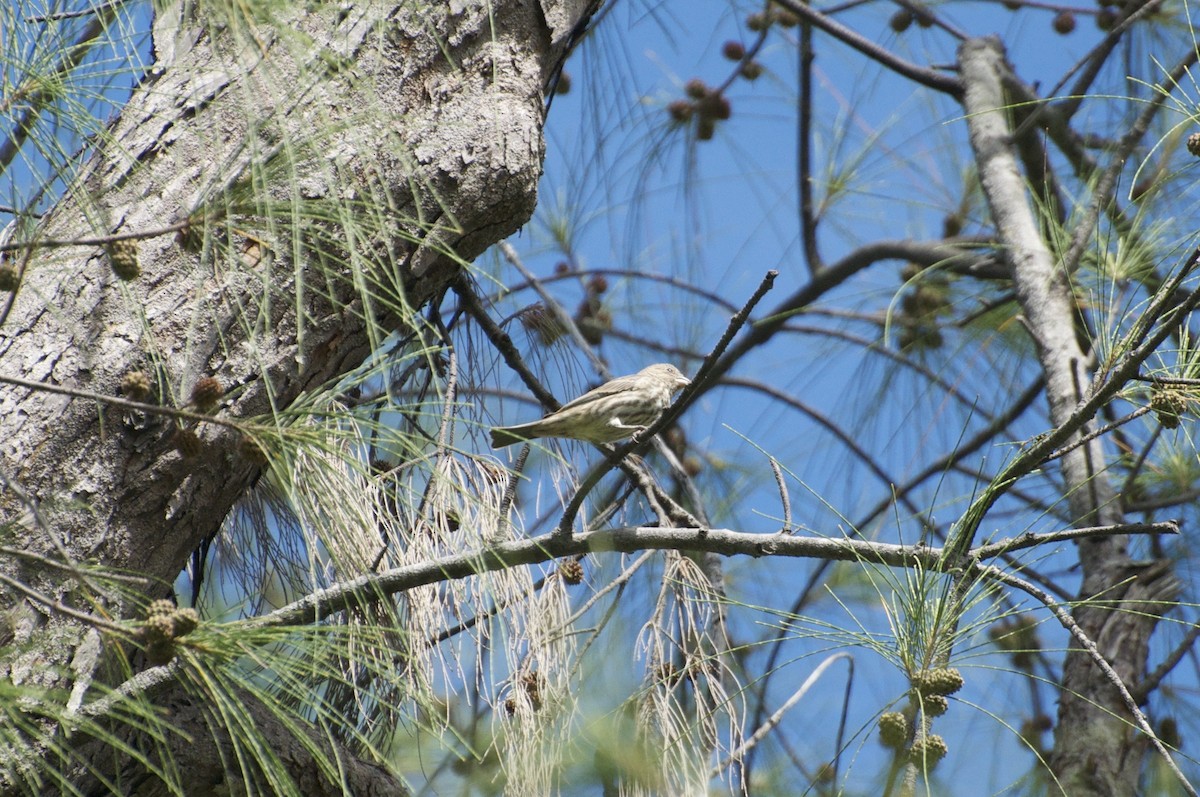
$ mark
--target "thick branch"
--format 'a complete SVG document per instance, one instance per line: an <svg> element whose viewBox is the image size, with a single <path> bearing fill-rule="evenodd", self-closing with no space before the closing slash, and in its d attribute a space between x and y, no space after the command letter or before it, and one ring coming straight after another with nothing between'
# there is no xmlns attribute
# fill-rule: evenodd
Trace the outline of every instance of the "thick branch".
<svg viewBox="0 0 1200 797"><path fill-rule="evenodd" d="M629 553L647 550L683 550L704 551L729 556L812 558L837 561L853 561L904 568L917 567L945 572L951 567L942 561L943 550L937 547L883 543L851 538L838 539L800 536L782 533L762 534L722 529L642 527L628 527L577 533L568 538L553 535L512 541L490 547L368 575L319 591L267 615L246 622L251 625L276 626L306 623L420 586L570 556L608 551ZM1084 537L1100 537L1118 533L1177 534L1177 525L1169 523L1133 524L1119 528L1069 529L1045 534L1027 535L981 547L979 552L989 557L1037 545Z"/></svg>
<svg viewBox="0 0 1200 797"><path fill-rule="evenodd" d="M838 539L800 536L786 533L763 534L723 529L643 527L629 527L580 532L567 538L552 534L532 539L521 539L363 576L319 590L273 612L241 623L246 628L281 627L319 622L341 612L350 611L421 586L466 578L474 575L589 553L612 552L629 553L656 550L701 551L729 556L812 558L828 561L843 561L945 572L949 569L941 548L919 545L902 545L849 538ZM1178 526L1169 523L1135 524L1122 528L1069 529L1043 534L1029 534L981 547L977 553L987 557L1064 540L1117 533L1176 534ZM146 669L102 699L83 706L81 713L95 718L109 713L117 702L135 695L157 696L170 688L181 672L179 662ZM989 578L992 569L984 568Z"/></svg>
<svg viewBox="0 0 1200 797"><path fill-rule="evenodd" d="M946 241L887 240L874 242L858 248L840 260L818 271L809 282L770 311L765 318L753 324L749 332L727 350L713 368L710 381L716 381L723 376L751 350L766 343L787 324L792 317L801 313L810 305L863 270L883 261L896 260L915 263L927 267L936 265L951 268L956 264L975 262L974 254L952 240Z"/></svg>

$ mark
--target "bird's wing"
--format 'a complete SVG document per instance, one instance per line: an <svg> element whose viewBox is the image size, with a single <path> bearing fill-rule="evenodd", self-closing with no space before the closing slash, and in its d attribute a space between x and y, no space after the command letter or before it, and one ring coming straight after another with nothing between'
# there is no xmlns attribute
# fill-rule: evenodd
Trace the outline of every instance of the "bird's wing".
<svg viewBox="0 0 1200 797"><path fill-rule="evenodd" d="M640 375L636 373L616 378L591 390L563 405L559 411L590 403L603 397L628 390L636 386Z"/></svg>

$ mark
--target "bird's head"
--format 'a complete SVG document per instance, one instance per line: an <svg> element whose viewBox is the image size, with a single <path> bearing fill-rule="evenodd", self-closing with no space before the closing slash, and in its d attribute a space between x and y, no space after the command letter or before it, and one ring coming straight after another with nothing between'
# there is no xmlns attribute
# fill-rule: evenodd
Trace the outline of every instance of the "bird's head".
<svg viewBox="0 0 1200 797"><path fill-rule="evenodd" d="M691 383L689 379L680 372L674 365L666 363L659 363L643 369L642 374L652 376L666 384L672 393L677 392Z"/></svg>

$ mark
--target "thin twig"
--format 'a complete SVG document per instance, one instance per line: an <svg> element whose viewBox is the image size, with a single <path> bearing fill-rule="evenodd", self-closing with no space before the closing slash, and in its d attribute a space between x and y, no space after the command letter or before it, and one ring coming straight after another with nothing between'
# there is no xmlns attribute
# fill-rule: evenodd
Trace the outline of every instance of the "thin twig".
<svg viewBox="0 0 1200 797"><path fill-rule="evenodd" d="M1152 672L1131 688L1131 693L1137 701L1140 706L1148 696L1157 689L1162 680L1174 669L1191 650L1196 641L1200 636L1200 624L1192 624L1183 640Z"/></svg>
<svg viewBox="0 0 1200 797"><path fill-rule="evenodd" d="M0 252L25 251L60 248L101 246L124 240L143 240L179 232L197 224L199 220L194 217L164 227L147 230L65 239L46 239L0 244Z"/></svg>
<svg viewBox="0 0 1200 797"><path fill-rule="evenodd" d="M128 637L132 633L129 628L102 617L77 610L43 594L13 578L0 574L0 582L25 595L30 599L55 613L70 617L85 624L117 634Z"/></svg>
<svg viewBox="0 0 1200 797"><path fill-rule="evenodd" d="M244 432L244 424L223 419L219 417L130 400L75 388L71 388L0 374L0 382L35 390L89 400L108 405L179 419L209 423L235 430L240 432Z"/></svg>
<svg viewBox="0 0 1200 797"><path fill-rule="evenodd" d="M1139 375L1132 377L1133 380L1151 383L1157 385L1183 386L1194 387L1200 386L1200 379L1180 377L1152 375Z"/></svg>
<svg viewBox="0 0 1200 797"><path fill-rule="evenodd" d="M1089 442L1121 427L1135 419L1152 411L1151 407L1147 405L1139 408L1118 419L1078 437L1060 448L1047 454L1043 463L1048 463L1060 458Z"/></svg>
<svg viewBox="0 0 1200 797"><path fill-rule="evenodd" d="M990 566L976 565L973 569L975 574L1021 590L1032 596L1048 608L1081 646L1091 660L1095 663L1118 694L1138 726L1161 756L1184 790L1193 797L1200 797L1188 779L1182 772L1140 708L1137 700L1112 666L1074 619L1069 611L1049 594L1023 579Z"/></svg>
<svg viewBox="0 0 1200 797"><path fill-rule="evenodd" d="M782 720L785 714L800 701L817 682L828 668L841 659L853 660L849 653L839 652L829 656L818 665L799 688L773 713L756 729L752 735L710 770L710 778L715 779L731 765L764 739Z"/></svg>
<svg viewBox="0 0 1200 797"><path fill-rule="evenodd" d="M777 486L779 490L780 498L783 511L783 526L784 530L790 530L792 525L791 516L791 507L789 495L782 471L777 461L774 457L768 457L768 461L776 480Z"/></svg>
<svg viewBox="0 0 1200 797"><path fill-rule="evenodd" d="M536 277L504 287L498 295L502 297L512 295L528 288L536 290L536 284L544 285L564 280L572 280L597 275L635 280L642 280L662 284L700 297L714 305L732 313L738 309L736 305L717 293L694 284L669 275L633 269L603 268L573 268L542 277Z"/></svg>
<svg viewBox="0 0 1200 797"><path fill-rule="evenodd" d="M0 555L4 555L28 560L37 563L42 566L65 571L82 577L80 565L72 561L60 561L23 549L0 545ZM103 574L104 581L119 581L143 588L155 582L151 578L121 573L110 570L106 570ZM11 489L13 485L10 481L8 485Z"/></svg>
<svg viewBox="0 0 1200 797"><path fill-rule="evenodd" d="M86 8L73 11L62 11L49 14L25 17L23 21L28 24L36 24L54 21L59 21L93 15L102 10L114 9L126 4L126 0L107 0L106 2L90 5Z"/></svg>
<svg viewBox="0 0 1200 797"><path fill-rule="evenodd" d="M832 19L810 5L792 0L774 0L780 5L790 10L801 18L902 76L906 77L923 86L957 97L962 91L961 85L957 79L904 60L853 30Z"/></svg>
<svg viewBox="0 0 1200 797"><path fill-rule="evenodd" d="M465 276L460 274L451 284L451 288L459 298L464 310L480 327L488 339L501 355L510 369L516 373L544 407L552 411L560 408L561 404L531 371L525 363L511 337L489 315Z"/></svg>
<svg viewBox="0 0 1200 797"><path fill-rule="evenodd" d="M522 446L515 462L512 466L500 504L499 511L502 523L507 523L509 512L515 500L517 487L528 456L532 448L526 441Z"/></svg>
<svg viewBox="0 0 1200 797"><path fill-rule="evenodd" d="M26 215L35 218L42 218L44 214L5 204L0 204L0 213L16 216L17 215Z"/></svg>
<svg viewBox="0 0 1200 797"><path fill-rule="evenodd" d="M798 206L802 246L810 276L814 276L823 266L817 236L818 218L816 214L813 194L812 165L812 133L813 129L812 110L814 94L812 88L812 66L815 56L813 45L812 24L804 22L800 31L797 68L798 74L797 169Z"/></svg>
<svg viewBox="0 0 1200 797"><path fill-rule="evenodd" d="M971 551L970 555L981 560L1000 556L1018 550L1026 549L1052 543L1078 539L1131 534L1177 534L1181 531L1179 521L1169 520L1160 522L1142 523L1125 523L1112 525L1066 529L1047 533L1028 533L1012 538L979 546Z"/></svg>

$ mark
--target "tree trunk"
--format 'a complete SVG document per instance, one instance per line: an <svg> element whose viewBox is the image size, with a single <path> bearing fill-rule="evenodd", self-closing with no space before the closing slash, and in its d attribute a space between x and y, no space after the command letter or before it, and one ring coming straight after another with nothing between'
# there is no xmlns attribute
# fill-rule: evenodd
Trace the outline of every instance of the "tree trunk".
<svg viewBox="0 0 1200 797"><path fill-rule="evenodd" d="M1080 348L1075 321L1077 315L1069 279L1043 243L1013 152L1003 82L1008 69L998 40L984 39L964 42L959 54L972 144L979 163L981 183L1012 271L1015 290L1045 374L1051 421L1057 426L1066 423L1092 383L1087 354ZM1065 660L1051 769L1067 795L1079 797L1136 793L1147 740L1135 729L1123 700L1086 653L1074 646ZM1136 686L1146 673L1148 641L1162 611L1177 588L1171 568L1135 562L1128 554L1126 536L1107 536L1084 539L1077 544L1083 575L1080 599L1096 598L1102 605L1083 605L1075 610L1075 620L1129 687ZM1107 477L1104 447L1098 437L1062 457L1062 468L1071 515L1079 526L1121 524L1125 518Z"/></svg>
<svg viewBox="0 0 1200 797"><path fill-rule="evenodd" d="M127 283L118 278L102 245L40 246L13 253L24 279L0 334L0 361L6 376L114 397L126 373L147 373L163 406L184 408L198 381L212 376L224 388L215 417L233 420L267 415L362 363L378 336L439 294L464 263L526 222L533 210L543 155L543 86L564 55L590 0L463 2L310 4L275 28L259 21L242 29L189 15L190 2L165 11L155 23L156 61L57 208L20 239L41 242L132 236L141 276ZM1 466L6 488L0 506L8 546L57 561L98 562L108 570L141 573L160 583L148 592L161 597L199 544L216 533L231 507L258 478L261 466L235 428L156 415L16 385L0 384ZM49 607L54 601L89 613L78 577L34 557L0 553L6 638L22 651L0 662L0 676L19 686L39 685L83 693L112 651L88 625ZM330 208L368 218L373 237L361 241L363 225L344 227ZM210 736L200 712L182 713L194 736ZM180 745L178 765L185 770L206 745ZM108 773L123 765L100 753L92 762ZM18 751L3 756L9 777Z"/></svg>

